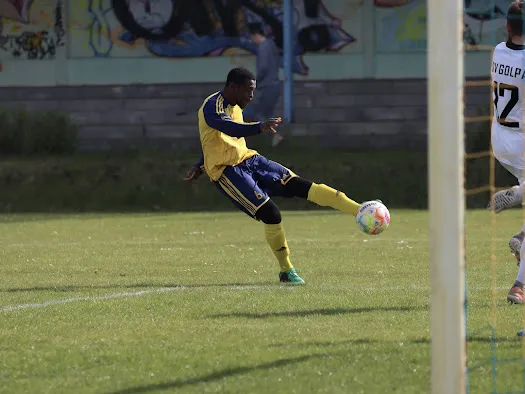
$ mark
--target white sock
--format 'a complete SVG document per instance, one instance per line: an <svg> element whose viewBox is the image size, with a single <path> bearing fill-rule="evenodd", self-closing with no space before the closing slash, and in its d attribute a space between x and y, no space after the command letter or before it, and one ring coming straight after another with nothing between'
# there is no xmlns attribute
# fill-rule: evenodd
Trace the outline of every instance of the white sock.
<svg viewBox="0 0 525 394"><path fill-rule="evenodd" d="M525 184L523 184L516 186L516 189L515 189L520 197L523 198L524 193L525 189Z"/></svg>

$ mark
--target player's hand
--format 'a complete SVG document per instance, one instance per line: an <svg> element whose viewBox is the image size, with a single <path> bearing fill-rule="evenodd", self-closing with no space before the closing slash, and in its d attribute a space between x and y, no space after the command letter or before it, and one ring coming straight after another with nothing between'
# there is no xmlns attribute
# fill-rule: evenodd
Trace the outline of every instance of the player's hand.
<svg viewBox="0 0 525 394"><path fill-rule="evenodd" d="M192 168L187 174L187 176L182 180L187 181L191 181L196 180L200 177L202 173L201 169L196 167L192 167Z"/></svg>
<svg viewBox="0 0 525 394"><path fill-rule="evenodd" d="M260 125L261 132L269 132L273 134L277 133L276 127L282 122L281 118L279 117L276 118L271 118L264 122Z"/></svg>

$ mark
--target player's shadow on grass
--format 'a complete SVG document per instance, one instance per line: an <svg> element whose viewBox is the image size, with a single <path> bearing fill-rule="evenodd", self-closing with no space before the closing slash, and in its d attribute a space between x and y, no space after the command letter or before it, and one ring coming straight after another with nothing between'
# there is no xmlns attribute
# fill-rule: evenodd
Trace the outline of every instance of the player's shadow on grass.
<svg viewBox="0 0 525 394"><path fill-rule="evenodd" d="M420 310L423 311L429 310L427 305L419 305L417 306L382 306L372 307L350 308L329 308L306 310L287 311L277 312L253 313L248 313L244 312L240 313L220 314L206 316L209 318L240 318L263 319L273 317L306 317L318 315L323 316L332 315L353 314L371 312L377 312L381 311L386 312L408 312Z"/></svg>
<svg viewBox="0 0 525 394"><path fill-rule="evenodd" d="M313 341L309 342L293 341L279 343L269 344L268 348L285 348L289 347L292 348L296 347L307 348L311 346L316 347L334 347L339 348L346 345L354 346L357 345L370 345L379 344L383 345L388 344L394 344L398 347L400 342L414 344L430 344L430 338L403 339L389 340L365 338L357 338L355 339L351 339L340 341Z"/></svg>
<svg viewBox="0 0 525 394"><path fill-rule="evenodd" d="M282 342L267 345L270 348L294 348L299 346L303 348L312 346L315 347L339 347L347 345L351 345L351 346L363 344L367 345L382 344L393 344L397 345L401 342L407 344L420 344L431 345L431 338L420 337L418 338L379 339L367 338L359 338L340 341L313 341L309 342L295 341ZM494 341L491 337L477 336L469 336L467 342L470 343L493 343L519 343L522 339L516 336L495 338Z"/></svg>
<svg viewBox="0 0 525 394"><path fill-rule="evenodd" d="M215 381L219 381L227 377L246 374L251 372L283 367L287 365L300 363L315 358L329 357L329 354L312 354L303 356L282 359L252 366L245 366L220 370L210 374L198 377L182 380L175 380L156 384L140 386L112 392L107 394L135 394L153 391L167 390L181 388L188 386L204 383L209 383Z"/></svg>

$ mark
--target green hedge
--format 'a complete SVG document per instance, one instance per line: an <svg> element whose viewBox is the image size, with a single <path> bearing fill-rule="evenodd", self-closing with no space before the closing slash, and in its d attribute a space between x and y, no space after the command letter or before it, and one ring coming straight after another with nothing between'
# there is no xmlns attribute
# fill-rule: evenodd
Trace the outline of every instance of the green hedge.
<svg viewBox="0 0 525 394"><path fill-rule="evenodd" d="M172 211L221 210L232 209L231 203L223 197L205 176L195 183L188 183L181 180L198 155L191 155L134 153L136 154L82 155L63 157L5 159L0 162L0 211L20 212L135 211ZM399 207L423 209L427 207L427 171L426 154L410 152L356 153L321 149L304 151L290 146L261 151L271 158L289 166L293 171L317 182L322 182L339 188L358 201L380 198L390 207ZM470 161L467 167L467 186L471 188L488 184L488 159ZM298 199L277 199L282 209L316 209L314 205ZM489 197L487 192L468 198L469 208L485 207ZM511 185L516 181L499 166L497 173L498 186Z"/></svg>
<svg viewBox="0 0 525 394"><path fill-rule="evenodd" d="M4 109L0 108L0 154L19 155L32 155L51 154L55 155L70 154L75 151L77 144L77 128L69 119L67 115L59 112L30 112L20 109Z"/></svg>

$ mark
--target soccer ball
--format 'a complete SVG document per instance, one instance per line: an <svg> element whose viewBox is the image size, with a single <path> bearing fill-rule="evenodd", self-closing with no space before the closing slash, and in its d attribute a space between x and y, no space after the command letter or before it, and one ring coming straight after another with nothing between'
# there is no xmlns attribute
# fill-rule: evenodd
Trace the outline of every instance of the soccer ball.
<svg viewBox="0 0 525 394"><path fill-rule="evenodd" d="M356 221L360 229L364 232L371 235L376 235L381 233L386 230L390 223L390 215L386 206L381 201L367 201L362 204L357 213L356 217Z"/></svg>

